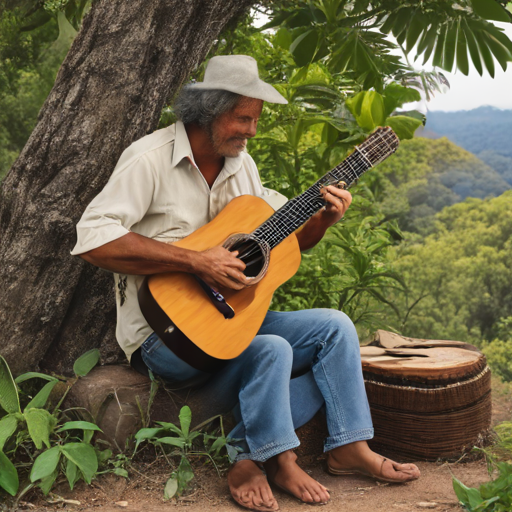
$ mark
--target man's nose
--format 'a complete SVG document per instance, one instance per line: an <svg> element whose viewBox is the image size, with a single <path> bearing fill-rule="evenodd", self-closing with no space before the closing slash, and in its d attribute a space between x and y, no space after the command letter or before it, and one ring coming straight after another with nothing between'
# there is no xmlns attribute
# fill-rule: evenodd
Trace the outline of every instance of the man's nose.
<svg viewBox="0 0 512 512"><path fill-rule="evenodd" d="M255 136L257 132L257 126L258 122L256 121L251 121L247 129L247 133L246 134L247 138L251 138Z"/></svg>

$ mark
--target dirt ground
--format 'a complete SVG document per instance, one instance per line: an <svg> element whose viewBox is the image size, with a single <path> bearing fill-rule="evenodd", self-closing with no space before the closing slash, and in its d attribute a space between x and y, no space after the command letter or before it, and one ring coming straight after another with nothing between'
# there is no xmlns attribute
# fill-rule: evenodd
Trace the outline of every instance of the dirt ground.
<svg viewBox="0 0 512 512"><path fill-rule="evenodd" d="M22 502L20 509L44 512L58 510L72 510L83 512L155 512L175 510L181 512L230 511L237 512L244 510L230 499L225 477L220 478L211 466L195 466L195 486L190 493L178 500L163 501L163 487L169 475L169 468L159 460L150 464L140 463L130 470L130 476L128 480L110 475L101 476L90 486L80 483L72 493L66 485L57 488L53 496L43 498L38 494L26 497L31 502ZM402 485L380 484L370 478L359 476L334 477L325 473L323 457L304 457L300 464L313 476L329 488L331 492L331 502L321 508L326 512L412 512L424 510L433 510L438 512L461 510L452 487L451 476L455 476L468 486L477 486L489 479L485 462L481 460L471 460L470 456L462 457L458 462L416 462L423 474L418 481ZM512 420L512 400L511 387L495 381L493 385L493 424ZM310 507L278 490L274 490L282 511L305 511Z"/></svg>

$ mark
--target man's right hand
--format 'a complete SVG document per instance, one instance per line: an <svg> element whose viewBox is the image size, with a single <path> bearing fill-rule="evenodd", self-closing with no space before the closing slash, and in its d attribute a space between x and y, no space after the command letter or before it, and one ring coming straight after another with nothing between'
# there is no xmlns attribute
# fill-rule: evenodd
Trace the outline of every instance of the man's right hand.
<svg viewBox="0 0 512 512"><path fill-rule="evenodd" d="M222 287L237 290L241 290L250 284L250 280L243 274L246 266L244 262L237 258L238 251L231 252L221 246L217 246L210 249L198 253L194 272L210 286L216 289Z"/></svg>

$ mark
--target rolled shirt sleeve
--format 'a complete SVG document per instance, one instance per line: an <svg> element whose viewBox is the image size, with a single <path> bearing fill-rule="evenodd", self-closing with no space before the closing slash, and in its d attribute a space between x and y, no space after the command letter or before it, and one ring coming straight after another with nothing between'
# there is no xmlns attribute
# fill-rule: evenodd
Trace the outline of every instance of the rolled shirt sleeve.
<svg viewBox="0 0 512 512"><path fill-rule="evenodd" d="M88 206L77 225L77 243L70 254L79 255L99 247L122 237L130 232L132 227L143 219L151 205L156 184L156 177L151 164L146 157L142 156L126 165L116 169L105 187Z"/></svg>

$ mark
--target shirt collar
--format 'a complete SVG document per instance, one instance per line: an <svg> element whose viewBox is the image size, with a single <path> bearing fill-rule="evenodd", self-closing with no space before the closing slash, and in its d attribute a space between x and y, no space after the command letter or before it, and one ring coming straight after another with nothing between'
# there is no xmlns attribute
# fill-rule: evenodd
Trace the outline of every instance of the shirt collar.
<svg viewBox="0 0 512 512"><path fill-rule="evenodd" d="M176 167L185 157L189 160L191 164L197 167L194 160L192 151L185 127L181 121L176 121L176 129L174 147L171 163L172 167ZM241 169L244 156L242 151L237 157L225 157L224 167L221 172L226 174L229 176L234 174Z"/></svg>
<svg viewBox="0 0 512 512"><path fill-rule="evenodd" d="M185 158L189 159L189 160L193 166L197 167L194 160L192 151L184 125L181 121L176 121L176 129L174 147L171 164L174 168Z"/></svg>

